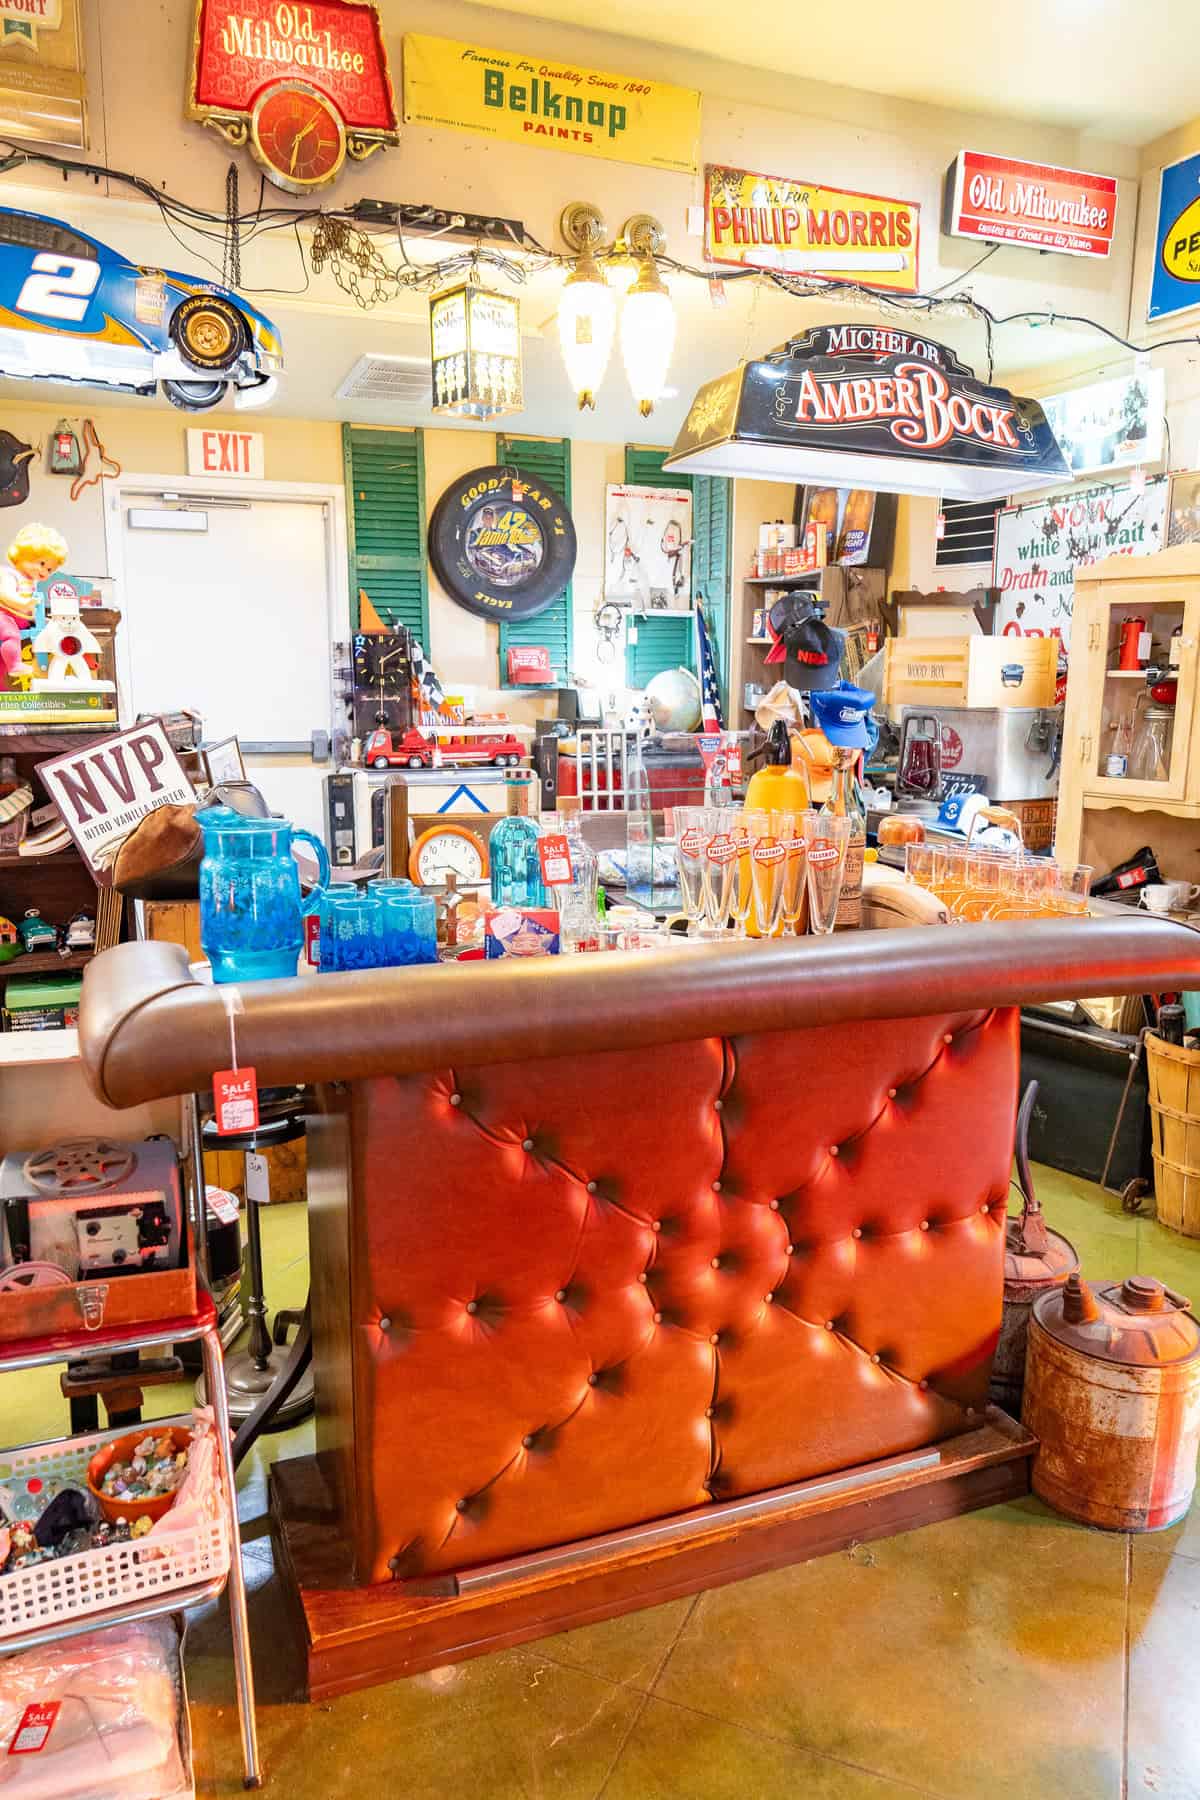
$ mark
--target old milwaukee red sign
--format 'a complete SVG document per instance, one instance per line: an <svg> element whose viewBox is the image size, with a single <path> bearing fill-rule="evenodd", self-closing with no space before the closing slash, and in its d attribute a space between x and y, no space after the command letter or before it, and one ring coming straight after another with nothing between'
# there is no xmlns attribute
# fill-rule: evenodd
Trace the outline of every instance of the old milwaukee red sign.
<svg viewBox="0 0 1200 1800"><path fill-rule="evenodd" d="M189 115L217 126L235 146L247 143L278 184L300 192L334 178L346 153L360 159L381 145L397 142L397 115L377 9L365 0L196 0L192 74L188 100Z"/></svg>
<svg viewBox="0 0 1200 1800"><path fill-rule="evenodd" d="M1110 177L963 150L949 168L946 179L944 228L947 234L1101 259L1110 254L1115 224L1117 196L1116 181Z"/></svg>

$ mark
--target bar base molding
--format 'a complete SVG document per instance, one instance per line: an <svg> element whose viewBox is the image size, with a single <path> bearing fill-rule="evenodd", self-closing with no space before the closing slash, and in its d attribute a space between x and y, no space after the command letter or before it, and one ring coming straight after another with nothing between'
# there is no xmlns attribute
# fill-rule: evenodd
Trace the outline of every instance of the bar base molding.
<svg viewBox="0 0 1200 1800"><path fill-rule="evenodd" d="M277 1569L297 1619L308 1699L319 1701L635 1610L1026 1495L1036 1439L1002 1412L990 1407L984 1425L935 1446L715 1507L477 1569L425 1585L404 1581L357 1587L335 1509L316 1456L274 1463L268 1484Z"/></svg>

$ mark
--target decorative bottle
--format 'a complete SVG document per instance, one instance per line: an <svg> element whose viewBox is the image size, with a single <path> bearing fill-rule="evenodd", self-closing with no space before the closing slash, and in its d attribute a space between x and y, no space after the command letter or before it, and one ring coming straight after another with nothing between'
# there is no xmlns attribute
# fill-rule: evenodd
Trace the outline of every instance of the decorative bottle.
<svg viewBox="0 0 1200 1800"><path fill-rule="evenodd" d="M489 838L490 885L492 904L525 908L547 907L548 901L540 870L538 845L541 829L535 810L538 778L533 770L512 770L505 776L506 816L494 826Z"/></svg>
<svg viewBox="0 0 1200 1800"><path fill-rule="evenodd" d="M850 832L846 847L843 880L834 926L835 931L859 928L862 923L862 887L866 832L865 817L859 805L855 772L859 751L847 748L836 748L832 791L830 797L820 809L822 814L849 817Z"/></svg>
<svg viewBox="0 0 1200 1800"><path fill-rule="evenodd" d="M570 881L553 889L560 916L560 939L563 950L595 949L599 947L597 899L599 866L598 857L583 835L578 799L562 798L558 801L559 823L567 841L571 870Z"/></svg>

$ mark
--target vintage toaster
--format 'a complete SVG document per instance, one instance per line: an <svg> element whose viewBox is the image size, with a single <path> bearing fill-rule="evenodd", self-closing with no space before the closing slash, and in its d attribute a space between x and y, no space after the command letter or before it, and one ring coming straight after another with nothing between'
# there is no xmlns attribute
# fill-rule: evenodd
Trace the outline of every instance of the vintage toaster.
<svg viewBox="0 0 1200 1800"><path fill-rule="evenodd" d="M169 1138L125 1141L94 1137L70 1140L42 1150L10 1153L0 1161L0 1290L15 1280L24 1287L37 1269L61 1271L70 1282L176 1269L186 1264L187 1233L176 1148Z"/></svg>

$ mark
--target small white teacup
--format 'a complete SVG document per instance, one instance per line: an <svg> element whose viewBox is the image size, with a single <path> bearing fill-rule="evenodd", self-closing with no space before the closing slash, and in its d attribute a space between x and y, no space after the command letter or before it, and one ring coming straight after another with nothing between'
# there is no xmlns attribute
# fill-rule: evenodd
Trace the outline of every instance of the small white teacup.
<svg viewBox="0 0 1200 1800"><path fill-rule="evenodd" d="M1179 880L1147 885L1142 891L1140 902L1146 909L1156 913L1165 913L1185 910L1200 893L1200 886Z"/></svg>

